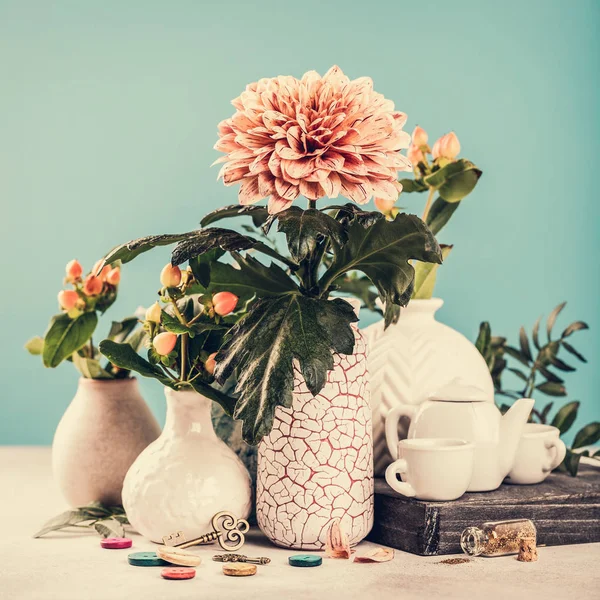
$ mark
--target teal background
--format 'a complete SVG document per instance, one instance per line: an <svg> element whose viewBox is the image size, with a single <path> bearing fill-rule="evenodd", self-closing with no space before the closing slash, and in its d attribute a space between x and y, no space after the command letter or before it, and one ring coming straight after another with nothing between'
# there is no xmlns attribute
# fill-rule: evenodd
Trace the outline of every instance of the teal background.
<svg viewBox="0 0 600 600"><path fill-rule="evenodd" d="M591 362L566 379L571 398L583 401L577 425L600 417L598 398L600 353L598 308L599 200L596 187L599 146L600 3L595 0L406 2L400 0L357 2L335 0L207 2L0 0L0 164L2 321L0 415L0 444L49 444L58 421L76 390L77 374L69 363L49 371L22 349L25 340L44 331L50 316L57 312L56 298L66 262L76 256L87 269L113 245L145 234L192 229L208 210L237 201L236 190L216 182L216 124L233 113L229 103L250 81L282 74L300 75L313 68L322 73L336 63L351 77L372 76L376 88L409 115L408 130L420 123L433 139L452 129L457 132L465 155L485 171L477 190L467 199L441 237L456 247L440 273L437 294L447 301L439 318L474 340L481 320L489 319L495 333L508 335L514 343L521 323L531 327L539 314L546 314L563 299L569 301L558 327L577 319L587 320L592 330L575 334L573 343ZM110 317L119 318L154 300L160 267L168 260L168 249L160 249L124 268L120 297L100 329L106 332ZM143 394L162 420L164 408L159 384L143 380ZM398 204L420 214L425 197L405 194Z"/></svg>

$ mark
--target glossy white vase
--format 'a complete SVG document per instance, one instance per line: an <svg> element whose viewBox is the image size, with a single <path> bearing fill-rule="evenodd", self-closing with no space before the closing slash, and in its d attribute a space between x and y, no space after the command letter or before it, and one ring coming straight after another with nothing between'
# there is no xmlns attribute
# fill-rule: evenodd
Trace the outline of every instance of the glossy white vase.
<svg viewBox="0 0 600 600"><path fill-rule="evenodd" d="M369 346L369 368L373 417L374 462L376 475L383 475L387 466L393 461L387 449L385 435L385 418L389 410L399 404L421 404L432 394L441 389L453 379L458 378L481 389L491 403L494 398L494 388L487 364L473 344L459 332L435 320L435 313L443 304L443 300L435 298L424 300L411 300L408 306L402 310L399 322L385 330L383 320L363 329Z"/></svg>
<svg viewBox="0 0 600 600"><path fill-rule="evenodd" d="M107 505L120 505L123 482L128 469L142 451L160 435L160 427L140 394L137 380L133 378L113 380L98 380L81 378L75 396L63 416L56 430L52 448L53 473L59 487L68 503L73 507L82 506L97 500Z"/></svg>
<svg viewBox="0 0 600 600"><path fill-rule="evenodd" d="M328 373L326 385L315 398L308 389L300 372L296 369L294 394L292 408L277 407L272 431L258 445L257 499L257 520L262 531L276 545L295 549L318 550L324 547L328 530L333 520L338 517L353 546L365 538L373 525L373 470L370 404L365 340L361 332L354 328L356 339L354 354L350 356L334 354L334 369Z"/></svg>
<svg viewBox="0 0 600 600"><path fill-rule="evenodd" d="M219 511L230 511L239 518L247 518L251 504L250 478L247 470L236 454L216 436L211 419L211 401L193 391L175 391L166 387L167 415L164 429L160 437L141 454L131 467L125 479L123 490L123 504L131 524L140 533L154 542L162 542L162 537L181 530L188 540L211 531L211 519Z"/></svg>

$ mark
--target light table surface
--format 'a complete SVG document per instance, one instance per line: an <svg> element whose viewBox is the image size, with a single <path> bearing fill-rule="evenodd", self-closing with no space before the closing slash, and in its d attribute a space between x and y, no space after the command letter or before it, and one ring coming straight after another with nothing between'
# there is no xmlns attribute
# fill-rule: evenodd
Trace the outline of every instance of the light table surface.
<svg viewBox="0 0 600 600"><path fill-rule="evenodd" d="M514 556L489 559L478 558L467 564L449 565L440 562L450 557L421 557L397 551L393 561L379 564L358 564L347 560L323 558L323 566L314 568L295 568L288 566L287 557L298 552L273 547L259 531L253 531L241 552L250 556L269 556L273 562L266 566L259 566L257 575L244 578L225 577L222 573L222 565L211 560L212 555L221 552L216 544L195 550L203 559L194 579L187 581L168 581L160 578L160 568L131 567L127 562L128 552L153 550L154 544L137 535L132 535L135 544L131 550L105 550L100 547L98 534L86 530L52 533L38 540L31 537L46 520L67 509L52 478L50 448L0 447L0 600L179 600L192 599L247 600L262 599L295 600L327 599L404 600L438 598L490 600L495 599L600 599L600 544L540 548L538 563L519 563ZM375 545L364 541L356 549L360 554Z"/></svg>

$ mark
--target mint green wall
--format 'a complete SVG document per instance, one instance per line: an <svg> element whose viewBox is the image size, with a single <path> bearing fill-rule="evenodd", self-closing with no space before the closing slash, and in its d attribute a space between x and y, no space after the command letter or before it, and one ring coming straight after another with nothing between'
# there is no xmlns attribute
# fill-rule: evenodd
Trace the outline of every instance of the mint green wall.
<svg viewBox="0 0 600 600"><path fill-rule="evenodd" d="M21 349L26 338L43 332L55 306L65 262L76 256L87 268L111 246L140 235L193 228L206 211L236 201L236 190L216 183L217 168L211 169L217 122L231 114L230 100L257 78L286 74L299 76L311 68L323 72L336 62L352 77L371 75L377 88L409 115L409 131L417 122L435 136L454 128L466 155L485 170L480 184L442 236L456 246L440 275L437 293L447 300L440 319L474 339L480 320L490 319L495 331L514 337L522 323L529 325L564 299L569 301L566 320L585 319L593 329L573 338L591 362L568 380L571 398L584 402L579 423L599 417L600 327L598 316L599 196L596 188L599 145L600 2L583 0L408 2L401 0L358 2L334 0L274 1L59 1L0 0L0 162L2 321L0 412L0 444L47 444L76 387L77 377L70 364L50 372ZM109 315L120 317L153 300L159 268L167 261L168 250L147 255L124 271L120 298ZM146 381L142 387L149 403L162 419L163 403L159 386ZM420 213L423 201L406 194L399 204Z"/></svg>

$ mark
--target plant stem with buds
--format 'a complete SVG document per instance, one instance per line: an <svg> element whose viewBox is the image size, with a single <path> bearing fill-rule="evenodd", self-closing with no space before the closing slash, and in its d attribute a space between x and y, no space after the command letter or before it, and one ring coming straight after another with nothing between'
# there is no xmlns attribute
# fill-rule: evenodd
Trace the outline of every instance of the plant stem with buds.
<svg viewBox="0 0 600 600"><path fill-rule="evenodd" d="M430 210L433 197L435 190L434 188L430 188L426 204L424 210L422 218L423 222L427 223L427 218Z"/></svg>

